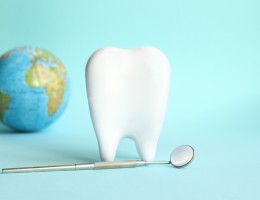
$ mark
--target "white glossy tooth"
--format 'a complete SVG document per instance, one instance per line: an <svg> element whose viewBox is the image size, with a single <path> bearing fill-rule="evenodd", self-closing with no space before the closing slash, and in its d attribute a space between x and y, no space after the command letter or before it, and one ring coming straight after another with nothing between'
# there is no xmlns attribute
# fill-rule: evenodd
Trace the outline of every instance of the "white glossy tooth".
<svg viewBox="0 0 260 200"><path fill-rule="evenodd" d="M100 153L102 160L107 161L113 161L115 156L118 144L122 138L128 137L134 140L141 158L146 161L153 160L156 150L157 143L163 123L167 104L170 82L170 65L165 55L157 49L152 47L144 47L131 50L127 50L111 47L105 47L92 54L88 61L86 68L86 81L88 98L91 116L96 135L98 140Z"/></svg>

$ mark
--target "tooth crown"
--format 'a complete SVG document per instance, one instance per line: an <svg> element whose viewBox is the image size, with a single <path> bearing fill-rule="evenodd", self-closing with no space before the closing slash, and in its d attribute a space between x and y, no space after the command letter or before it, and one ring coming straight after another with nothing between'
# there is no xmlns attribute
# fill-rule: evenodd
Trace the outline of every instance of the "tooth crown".
<svg viewBox="0 0 260 200"><path fill-rule="evenodd" d="M94 52L88 61L86 68L86 78L87 92L91 116L96 135L99 143L99 149L102 160L107 161L113 161L114 159L118 144L122 138L126 137L131 138L135 141L138 151L142 159L146 161L153 160L156 150L157 143L163 123L167 104L170 81L170 65L165 55L157 49L152 47L144 47L131 50L127 50L111 47L105 47Z"/></svg>

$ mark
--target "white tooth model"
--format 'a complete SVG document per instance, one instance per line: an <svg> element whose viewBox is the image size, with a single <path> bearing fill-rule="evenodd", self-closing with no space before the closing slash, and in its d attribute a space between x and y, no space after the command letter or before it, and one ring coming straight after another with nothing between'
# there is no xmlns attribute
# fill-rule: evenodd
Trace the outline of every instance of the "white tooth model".
<svg viewBox="0 0 260 200"><path fill-rule="evenodd" d="M164 54L158 49L151 47L145 47L129 50L112 47L105 47L94 52L88 61L86 68L86 80L87 92L91 116L95 131L98 140L101 159L104 161L113 161L115 156L118 145L122 138L130 138L135 141L139 154L144 161L152 161L155 155L156 151L157 142L159 138L165 115L169 93L170 79L170 63Z"/></svg>

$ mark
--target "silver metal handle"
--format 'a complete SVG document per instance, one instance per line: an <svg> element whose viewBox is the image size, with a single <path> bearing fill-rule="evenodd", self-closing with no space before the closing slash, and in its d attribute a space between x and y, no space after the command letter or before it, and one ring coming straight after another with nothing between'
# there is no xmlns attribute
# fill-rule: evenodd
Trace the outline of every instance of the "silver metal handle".
<svg viewBox="0 0 260 200"><path fill-rule="evenodd" d="M3 174L10 173L20 173L33 172L37 172L54 171L60 171L75 170L75 165L62 165L60 166L50 166L36 167L32 167L16 168L11 168L3 169L2 172Z"/></svg>
<svg viewBox="0 0 260 200"><path fill-rule="evenodd" d="M90 164L92 163L88 164L78 164L68 165L50 166L42 166L32 167L14 168L7 168L2 170L3 175L4 174L11 173L20 173L37 172L41 172L58 171L66 171L79 170L94 169L94 164Z"/></svg>
<svg viewBox="0 0 260 200"><path fill-rule="evenodd" d="M137 165L137 161L133 160L128 160L130 161L122 161L106 162L98 162L94 163L94 169L105 169L122 168L127 168L136 167Z"/></svg>
<svg viewBox="0 0 260 200"><path fill-rule="evenodd" d="M13 168L7 168L2 170L3 175L4 174L11 173L21 173L36 172L40 172L59 171L66 171L83 170L102 169L124 168L128 168L135 167L138 165L142 165L143 164L137 162L139 161L131 160L129 161L125 161L105 162L100 162L81 164L66 165L52 166L41 166L33 167Z"/></svg>

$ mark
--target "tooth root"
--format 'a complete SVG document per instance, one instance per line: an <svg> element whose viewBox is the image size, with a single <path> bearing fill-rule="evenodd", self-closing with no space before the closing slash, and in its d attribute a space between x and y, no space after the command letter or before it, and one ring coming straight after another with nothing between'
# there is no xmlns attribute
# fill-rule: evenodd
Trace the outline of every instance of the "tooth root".
<svg viewBox="0 0 260 200"><path fill-rule="evenodd" d="M149 136L145 138L139 138L135 139L136 146L139 154L142 160L147 161L153 161L153 160L155 156L157 145L157 140L159 139L155 139ZM146 134L149 135L149 134L150 133Z"/></svg>
<svg viewBox="0 0 260 200"><path fill-rule="evenodd" d="M115 132L110 132L108 128L105 132L106 133L98 133L98 134L103 136L98 138L99 148L100 156L103 161L113 161L115 157L117 149L120 139Z"/></svg>

